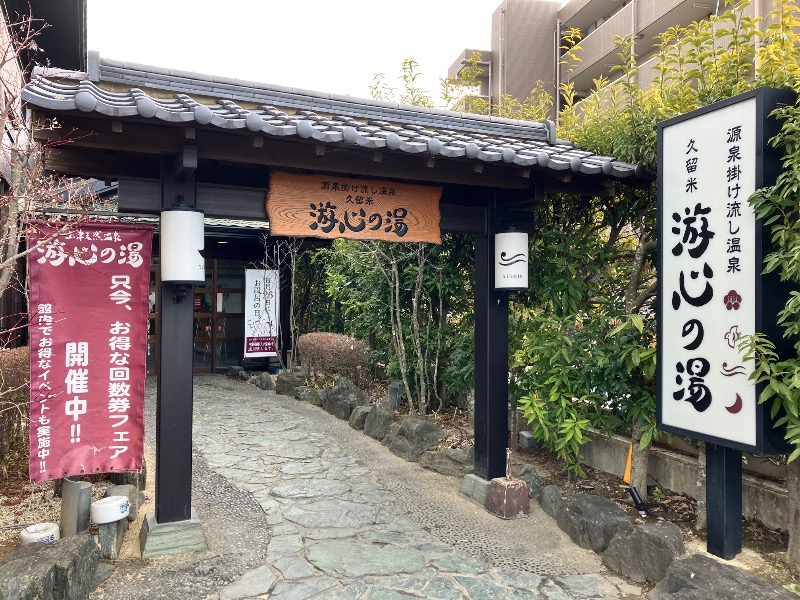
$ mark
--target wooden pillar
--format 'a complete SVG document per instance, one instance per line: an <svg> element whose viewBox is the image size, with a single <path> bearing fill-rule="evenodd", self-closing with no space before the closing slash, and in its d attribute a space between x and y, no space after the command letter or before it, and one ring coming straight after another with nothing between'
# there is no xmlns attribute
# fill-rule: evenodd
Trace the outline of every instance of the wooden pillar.
<svg viewBox="0 0 800 600"><path fill-rule="evenodd" d="M192 289L186 291L184 300L177 301L175 288L169 284L162 283L158 310L160 319L159 344L160 348L157 396L157 421L156 442L157 446L155 495L156 499L155 521L160 524L187 520L191 518L193 374L193 314ZM167 208L178 202L195 206L195 182L194 169L186 169L185 154L179 157L161 156L162 207Z"/></svg>
<svg viewBox="0 0 800 600"><path fill-rule="evenodd" d="M475 237L475 300L474 304L475 326L475 407L474 412L475 450L474 474L487 481L506 475L506 450L508 443L508 293L494 290L494 235L498 228L499 214L492 198L487 209L487 224L486 233Z"/></svg>

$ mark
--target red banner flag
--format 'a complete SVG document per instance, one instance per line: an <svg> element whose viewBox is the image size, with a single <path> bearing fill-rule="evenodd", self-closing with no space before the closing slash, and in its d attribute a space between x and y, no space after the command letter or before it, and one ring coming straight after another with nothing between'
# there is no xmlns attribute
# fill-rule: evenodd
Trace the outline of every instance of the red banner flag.
<svg viewBox="0 0 800 600"><path fill-rule="evenodd" d="M143 414L146 361L149 280L153 231L151 227L98 223L77 224L67 233L52 239L57 226L31 222L28 233L29 248L46 241L28 256L30 295L30 480L35 482L75 475L141 469L144 431Z"/></svg>

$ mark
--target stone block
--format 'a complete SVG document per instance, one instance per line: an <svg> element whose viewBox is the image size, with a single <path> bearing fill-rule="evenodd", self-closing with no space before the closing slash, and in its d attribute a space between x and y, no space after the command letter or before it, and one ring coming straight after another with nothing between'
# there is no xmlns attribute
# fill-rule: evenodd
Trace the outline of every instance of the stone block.
<svg viewBox="0 0 800 600"><path fill-rule="evenodd" d="M143 559L161 556L204 551L208 548L204 535L201 522L193 508L189 520L160 524L156 522L154 511L146 514L139 537L140 541L140 549Z"/></svg>
<svg viewBox="0 0 800 600"><path fill-rule="evenodd" d="M123 518L117 521L98 525L98 542L100 549L100 558L106 559L115 560L119 557L119 552L123 543L125 534L129 527L129 522L127 518Z"/></svg>
<svg viewBox="0 0 800 600"><path fill-rule="evenodd" d="M92 483L84 482L71 478L64 478L62 485L62 499L59 529L62 537L81 535L88 533L90 522L90 510L92 490Z"/></svg>
<svg viewBox="0 0 800 600"><path fill-rule="evenodd" d="M136 521L138 514L138 510L140 503L140 493L136 486L128 484L129 485L118 485L112 486L106 490L104 497L117 496L124 496L129 499L130 509L127 519L130 523Z"/></svg>
<svg viewBox="0 0 800 600"><path fill-rule="evenodd" d="M557 521L564 509L564 502L559 488L553 485L547 485L542 490L540 500L540 504L545 513Z"/></svg>
<svg viewBox="0 0 800 600"><path fill-rule="evenodd" d="M703 554L696 554L686 559L674 561L667 570L666 575L647 596L652 600L701 600L714 599L737 600L797 600L797 595L783 588L742 570L719 562Z"/></svg>
<svg viewBox="0 0 800 600"><path fill-rule="evenodd" d="M258 374L251 377L249 381L254 385L259 388L263 390L275 390L275 384L271 375L267 372L263 372Z"/></svg>
<svg viewBox="0 0 800 600"><path fill-rule="evenodd" d="M112 576L116 568L113 564L105 562L100 562L98 565L91 583L91 589L93 590L106 581Z"/></svg>
<svg viewBox="0 0 800 600"><path fill-rule="evenodd" d="M297 400L312 403L312 396L316 396L316 388L312 388L308 386L299 386L295 389L294 396Z"/></svg>
<svg viewBox="0 0 800 600"><path fill-rule="evenodd" d="M76 600L88 598L98 564L100 551L93 538L88 535L76 535L47 544L37 542L23 546L10 555L0 567L0 598L19 600L49 599L56 600Z"/></svg>
<svg viewBox="0 0 800 600"><path fill-rule="evenodd" d="M520 441L519 435L522 431L530 429L522 410L516 409L509 403L508 417L509 423L509 435L511 436L510 440L517 440L518 444Z"/></svg>
<svg viewBox="0 0 800 600"><path fill-rule="evenodd" d="M68 537L72 535L82 535L89 532L89 508L92 502L92 484L87 481L80 481L76 478L64 478L61 483L61 517L59 528L62 537Z"/></svg>
<svg viewBox="0 0 800 600"><path fill-rule="evenodd" d="M474 447L471 446L465 449L454 449L450 448L440 451L425 451L421 456L419 460L420 466L448 476L462 477L467 474L472 472L474 468Z"/></svg>
<svg viewBox="0 0 800 600"><path fill-rule="evenodd" d="M365 421L364 426L364 433L375 439L382 441L387 435L391 426L395 421L395 415L391 403L387 398L372 405L370 412Z"/></svg>
<svg viewBox="0 0 800 600"><path fill-rule="evenodd" d="M577 494L564 503L564 510L560 511L556 518L557 524L575 543L584 548L600 553L604 552L614 536L619 531L627 531L633 529L633 521L626 511L620 508L612 501L602 497L583 494Z"/></svg>
<svg viewBox="0 0 800 600"><path fill-rule="evenodd" d="M513 473L514 477L525 482L528 490L529 498L533 498L541 492L542 488L542 481L540 476L534 467L526 464L522 467L515 469Z"/></svg>
<svg viewBox="0 0 800 600"><path fill-rule="evenodd" d="M143 491L146 487L147 470L145 458L142 459L142 468L138 471L127 471L112 473L109 474L109 478L112 483L116 485L134 485L138 489Z"/></svg>
<svg viewBox="0 0 800 600"><path fill-rule="evenodd" d="M234 365L229 367L226 373L227 376L232 377L239 377L240 372L241 373L245 371L243 367Z"/></svg>
<svg viewBox="0 0 800 600"><path fill-rule="evenodd" d="M612 539L602 558L603 562L611 569L638 583L657 582L663 579L670 564L685 552L681 529L676 524L666 521L639 525L629 531L620 531Z"/></svg>
<svg viewBox="0 0 800 600"><path fill-rule="evenodd" d="M304 381L301 375L285 372L279 374L276 378L276 383L275 390L280 395L294 396L295 390L298 386L302 385Z"/></svg>
<svg viewBox="0 0 800 600"><path fill-rule="evenodd" d="M460 493L474 501L480 505L486 507L488 500L491 482L486 480L472 473L465 476L462 481L460 488Z"/></svg>
<svg viewBox="0 0 800 600"><path fill-rule="evenodd" d="M363 430L365 421L371 410L371 406L358 406L353 410L349 419L349 426L357 430Z"/></svg>
<svg viewBox="0 0 800 600"><path fill-rule="evenodd" d="M442 439L445 435L444 431L429 421L420 418L408 417L403 420L398 428L390 428L390 431L381 443L398 456L412 462L417 462L422 454L428 449Z"/></svg>
<svg viewBox="0 0 800 600"><path fill-rule="evenodd" d="M530 501L525 481L503 478L492 479L486 508L491 513L503 519L514 519L530 513Z"/></svg>
<svg viewBox="0 0 800 600"><path fill-rule="evenodd" d="M340 378L335 387L327 392L324 399L322 407L325 411L343 420L349 420L352 413L357 406L369 406L369 401L365 393L346 378Z"/></svg>

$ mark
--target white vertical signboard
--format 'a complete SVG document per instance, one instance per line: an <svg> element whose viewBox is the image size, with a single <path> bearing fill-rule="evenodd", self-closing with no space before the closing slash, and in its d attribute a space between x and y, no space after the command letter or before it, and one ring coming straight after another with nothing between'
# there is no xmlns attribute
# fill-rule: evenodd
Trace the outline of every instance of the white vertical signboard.
<svg viewBox="0 0 800 600"><path fill-rule="evenodd" d="M246 269L245 274L245 339L244 358L277 356L277 345L279 326L279 278L277 270Z"/></svg>
<svg viewBox="0 0 800 600"><path fill-rule="evenodd" d="M748 200L757 187L757 99L753 97L662 127L660 174L662 201L660 209L660 335L659 339L660 425L663 429L686 432L699 438L730 442L743 446L757 445L757 389L749 379L753 362L744 362L736 346L740 337L756 332L757 282L760 275L760 232Z"/></svg>

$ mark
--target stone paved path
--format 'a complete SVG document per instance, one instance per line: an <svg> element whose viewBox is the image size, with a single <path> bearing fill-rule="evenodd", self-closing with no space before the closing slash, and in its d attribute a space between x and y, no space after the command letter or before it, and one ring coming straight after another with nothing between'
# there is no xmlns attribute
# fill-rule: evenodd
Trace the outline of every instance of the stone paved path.
<svg viewBox="0 0 800 600"><path fill-rule="evenodd" d="M386 600L415 598L453 599L505 599L640 598L641 588L603 571L597 556L574 545L536 505L529 518L503 522L457 493L460 480L433 473L394 456L378 443L316 407L221 376L195 377L195 464L193 502L205 527L210 549L205 554L124 565L93 598L218 598L222 600L269 599Z"/></svg>

